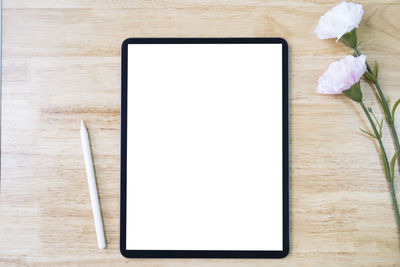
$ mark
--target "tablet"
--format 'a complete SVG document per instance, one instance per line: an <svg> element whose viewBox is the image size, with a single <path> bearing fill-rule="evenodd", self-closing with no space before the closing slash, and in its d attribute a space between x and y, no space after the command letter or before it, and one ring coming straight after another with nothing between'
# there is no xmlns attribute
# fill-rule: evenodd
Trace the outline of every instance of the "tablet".
<svg viewBox="0 0 400 267"><path fill-rule="evenodd" d="M289 168L288 125L288 47L286 42L279 38L131 38L122 43L121 138L121 192L120 249L123 256L133 258L277 258L285 257L289 250Z"/></svg>

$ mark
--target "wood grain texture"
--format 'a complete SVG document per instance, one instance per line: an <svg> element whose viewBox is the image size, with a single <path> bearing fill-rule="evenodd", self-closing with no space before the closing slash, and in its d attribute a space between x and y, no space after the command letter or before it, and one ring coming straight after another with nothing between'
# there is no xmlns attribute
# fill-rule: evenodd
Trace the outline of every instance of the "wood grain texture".
<svg viewBox="0 0 400 267"><path fill-rule="evenodd" d="M0 230L0 266L41 265L53 266L68 265L97 266L101 265L162 266L322 266L400 266L400 240L395 228L395 219L377 148L372 141L360 134L359 127L366 127L366 123L359 107L341 96L320 96L315 93L318 78L332 61L339 59L349 52L346 48L333 40L318 40L313 31L320 16L339 1L196 0L192 1L174 0L135 1L111 0L56 0L3 0L3 65ZM156 259L128 260L119 254L119 217L120 43L128 37L254 37L277 36L285 38L290 46L291 170L291 251L288 257L282 260L172 259ZM365 12L359 31L362 51L367 54L369 61L379 60L381 73L380 78L384 92L392 104L400 95L400 2L395 0L371 0L362 2ZM102 251L97 249L79 134L80 119L86 120L91 136L108 249ZM363 83L366 101L374 110L379 111L372 91ZM385 128L385 141L391 157L393 150L389 133ZM400 194L399 181L396 190ZM400 125L398 117L395 124Z"/></svg>

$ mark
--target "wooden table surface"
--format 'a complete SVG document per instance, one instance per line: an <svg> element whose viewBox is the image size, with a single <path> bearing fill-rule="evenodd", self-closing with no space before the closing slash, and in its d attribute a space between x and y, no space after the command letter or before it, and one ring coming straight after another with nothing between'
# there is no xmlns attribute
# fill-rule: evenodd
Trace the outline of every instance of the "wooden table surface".
<svg viewBox="0 0 400 267"><path fill-rule="evenodd" d="M366 122L358 106L341 96L322 96L316 94L317 80L331 62L341 58L349 52L344 46L332 40L319 41L313 32L320 16L339 1L196 0L192 1L172 0L138 1L108 0L40 0L3 0L3 70L1 144L0 261L1 266L24 265L107 265L128 264L134 266L262 266L266 265L309 266L331 265L400 266L400 238L396 231L394 214L376 145L359 131L359 127L366 127ZM287 39L290 49L291 168L291 253L284 260L171 259L124 259L119 252L119 198L120 44L126 37L260 37L277 36ZM392 104L400 95L400 2L393 0L362 2L365 12L359 31L362 42L360 49L367 54L369 61L379 60L381 86ZM80 119L86 120L91 136L108 249L102 251L97 249L88 189L86 180L79 133ZM363 83L366 102L378 112L376 102L370 89ZM393 148L386 128L385 141L391 158ZM400 194L399 181L396 190Z"/></svg>

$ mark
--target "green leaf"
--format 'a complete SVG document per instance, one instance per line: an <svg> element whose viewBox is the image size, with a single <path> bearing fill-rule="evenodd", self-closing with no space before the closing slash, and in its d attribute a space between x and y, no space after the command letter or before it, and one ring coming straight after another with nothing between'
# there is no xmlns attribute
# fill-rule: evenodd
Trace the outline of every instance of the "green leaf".
<svg viewBox="0 0 400 267"><path fill-rule="evenodd" d="M390 163L390 176L392 182L394 179L394 169L397 157L397 151L393 156Z"/></svg>
<svg viewBox="0 0 400 267"><path fill-rule="evenodd" d="M374 76L369 73L370 72L366 71L363 76L364 76L365 79L371 82L374 82L375 80Z"/></svg>
<svg viewBox="0 0 400 267"><path fill-rule="evenodd" d="M363 97L362 94L360 87L360 83L359 81L356 83L348 89L343 91L342 93L351 99L356 102L361 102Z"/></svg>
<svg viewBox="0 0 400 267"><path fill-rule="evenodd" d="M397 106L398 106L400 102L400 97L395 103L393 106L391 114L392 120L394 120L395 110L396 112Z"/></svg>
<svg viewBox="0 0 400 267"><path fill-rule="evenodd" d="M373 72L376 80L378 79L378 73L379 67L377 61L375 61L375 64Z"/></svg>
<svg viewBox="0 0 400 267"><path fill-rule="evenodd" d="M390 114L389 115L384 107L383 101L382 100L379 95L376 91L375 89L374 91L374 95L375 93L376 98L378 101L384 113L384 117L387 122L388 120L388 118Z"/></svg>
<svg viewBox="0 0 400 267"><path fill-rule="evenodd" d="M372 108L370 112L372 114L375 121L378 125L380 124L377 118L373 112L372 113Z"/></svg>
<svg viewBox="0 0 400 267"><path fill-rule="evenodd" d="M366 134L373 138L377 139L377 137L373 134L367 131L362 129L361 127L360 129L361 131Z"/></svg>
<svg viewBox="0 0 400 267"><path fill-rule="evenodd" d="M382 138L382 121L383 119L381 121L381 122L380 122L372 111L373 110L369 107L368 109L371 114L372 114L373 118L375 121L379 128L379 136L377 136L379 139Z"/></svg>

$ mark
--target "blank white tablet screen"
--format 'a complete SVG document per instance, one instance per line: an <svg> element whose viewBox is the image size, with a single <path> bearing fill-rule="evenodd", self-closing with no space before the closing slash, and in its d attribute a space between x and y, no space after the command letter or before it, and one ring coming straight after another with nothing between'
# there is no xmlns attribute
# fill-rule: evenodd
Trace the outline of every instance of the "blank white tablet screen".
<svg viewBox="0 0 400 267"><path fill-rule="evenodd" d="M128 44L127 135L127 193L126 250L283 250L282 230L282 44Z"/></svg>

